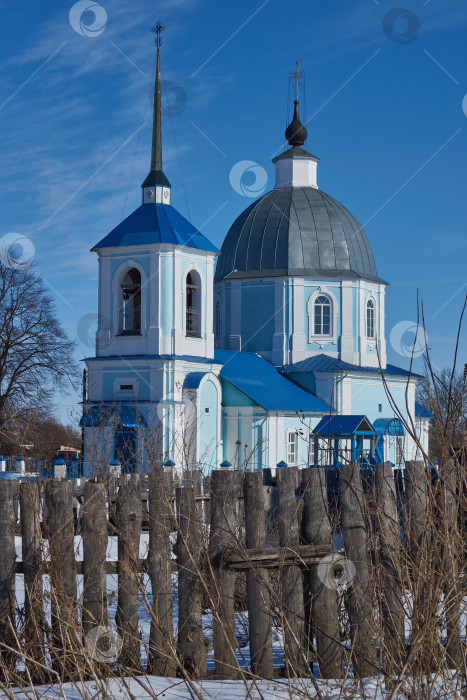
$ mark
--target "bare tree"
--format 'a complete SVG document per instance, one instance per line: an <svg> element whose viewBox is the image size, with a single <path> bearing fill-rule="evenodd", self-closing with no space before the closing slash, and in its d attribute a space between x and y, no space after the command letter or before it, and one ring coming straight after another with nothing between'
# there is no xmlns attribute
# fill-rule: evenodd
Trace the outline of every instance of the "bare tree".
<svg viewBox="0 0 467 700"><path fill-rule="evenodd" d="M429 451L430 457L439 459L442 463L455 451L459 450L464 444L466 432L466 426L465 407L467 409L465 380L461 372L456 372L449 368L445 368L438 373L429 372L427 377L419 386L417 390L417 397L421 404L433 414L430 430L429 441Z"/></svg>
<svg viewBox="0 0 467 700"><path fill-rule="evenodd" d="M48 293L41 278L30 269L16 269L0 263L0 436L9 438L13 424L33 411L39 411L49 404L55 391L65 389L75 385L78 370L73 356L74 342L69 340L57 319L53 300Z"/></svg>

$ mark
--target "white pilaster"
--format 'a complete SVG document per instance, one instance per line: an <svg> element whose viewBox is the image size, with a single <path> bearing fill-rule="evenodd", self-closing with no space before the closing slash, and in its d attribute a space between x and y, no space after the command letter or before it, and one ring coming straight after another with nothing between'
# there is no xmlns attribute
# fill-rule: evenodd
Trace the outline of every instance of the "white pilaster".
<svg viewBox="0 0 467 700"><path fill-rule="evenodd" d="M285 306L285 289L284 280L281 278L276 278L274 282L274 307L276 311L275 316L275 330L273 338L272 363L277 366L282 365L286 362L285 355L285 344L286 340L285 336L284 319L286 311Z"/></svg>
<svg viewBox="0 0 467 700"><path fill-rule="evenodd" d="M341 342L341 359L346 362L353 363L355 362L353 328L353 285L351 280L343 280L342 285L341 324L342 329Z"/></svg>
<svg viewBox="0 0 467 700"><path fill-rule="evenodd" d="M304 280L299 278L294 278L292 290L293 296L293 321L292 344L292 353L291 362L294 363L305 359L305 313L304 290Z"/></svg>

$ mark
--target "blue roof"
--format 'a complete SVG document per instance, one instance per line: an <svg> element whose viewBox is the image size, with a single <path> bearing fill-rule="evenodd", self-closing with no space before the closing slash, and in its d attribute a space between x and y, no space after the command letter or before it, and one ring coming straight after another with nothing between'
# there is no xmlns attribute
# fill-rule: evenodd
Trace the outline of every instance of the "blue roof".
<svg viewBox="0 0 467 700"><path fill-rule="evenodd" d="M405 429L403 424L399 417L393 417L391 418L380 418L374 421L373 426L378 435L403 436L405 435Z"/></svg>
<svg viewBox="0 0 467 700"><path fill-rule="evenodd" d="M367 433L375 434L372 424L365 415L349 415L329 416L322 417L322 419L315 428L313 432L318 435L345 436L351 436L356 434Z"/></svg>
<svg viewBox="0 0 467 700"><path fill-rule="evenodd" d="M281 375L271 363L254 353L223 350L215 350L215 361L223 364L220 373L220 377L236 388L266 410L291 411L298 411L318 413L328 413L332 410L327 404Z"/></svg>
<svg viewBox="0 0 467 700"><path fill-rule="evenodd" d="M422 404L417 401L415 401L415 416L418 418L432 418L433 414L425 408Z"/></svg>
<svg viewBox="0 0 467 700"><path fill-rule="evenodd" d="M134 427L139 426L146 427L146 422L144 418L136 408L131 406L106 405L99 403L85 408L79 423L81 427L101 427L106 425L113 421L126 427Z"/></svg>
<svg viewBox="0 0 467 700"><path fill-rule="evenodd" d="M164 243L184 246L205 251L218 252L217 248L201 233L175 209L171 205L161 204L143 204L131 214L91 249L95 250L100 248Z"/></svg>
<svg viewBox="0 0 467 700"><path fill-rule="evenodd" d="M287 373L324 372L330 372L343 371L360 373L381 374L381 369L378 367L367 367L354 365L335 358L330 357L324 354L319 355L309 358L297 363L286 365L281 368L281 372ZM385 376L397 376L404 377L423 378L423 375L417 374L387 363L386 369L382 370Z"/></svg>

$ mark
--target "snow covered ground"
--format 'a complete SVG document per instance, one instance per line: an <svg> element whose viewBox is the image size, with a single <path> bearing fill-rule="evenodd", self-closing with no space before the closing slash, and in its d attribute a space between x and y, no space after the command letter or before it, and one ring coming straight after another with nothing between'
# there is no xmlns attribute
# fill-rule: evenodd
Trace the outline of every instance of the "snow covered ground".
<svg viewBox="0 0 467 700"><path fill-rule="evenodd" d="M0 692L0 697L18 700L57 700L61 699L72 700L102 700L106 698L121 700L145 700L151 698L190 700L197 698L227 700L242 700L247 698L262 700L274 700L296 698L315 698L321 700L387 700L393 692L374 679L367 679L360 684L350 681L345 682L295 679L290 681L285 680L267 681L207 681L189 685L184 680L149 676L106 680L88 682L82 685L67 684L51 686L35 686L34 692L15 689L7 695ZM394 700L416 700L429 697L433 700L454 700L463 698L461 681L453 679L428 679L426 690L431 688L432 692L416 694L410 693L408 687L403 689L394 696Z"/></svg>
<svg viewBox="0 0 467 700"><path fill-rule="evenodd" d="M222 698L234 700L248 698L267 700L287 698L318 698L322 700L345 700L350 697L359 700L387 700L393 691L385 688L380 679L370 678L359 684L350 679L346 681L324 681L316 678L311 680L294 679L290 681L279 679L272 681L206 681L190 685L181 679L142 676L138 678L91 681L81 686L68 683L61 685L38 686L28 690L14 689L7 694L0 690L0 698L24 700L34 699L99 700L106 698L122 700L141 700L147 698L181 699L188 698ZM467 697L461 678L442 678L428 679L425 690L404 687L394 696L394 700L428 698L435 700L448 700ZM245 669L250 663L248 639L248 620L246 614L236 614L236 625L237 637L240 648L237 652L238 667ZM143 664L147 664L147 656L150 626L150 617L144 597L141 593L139 614L141 639L141 656ZM118 577L114 575L107 575L107 591L109 598L109 622L114 627L117 600ZM203 619L204 635L211 640L211 647L208 653L208 669L214 669L211 614L204 614ZM280 630L273 630L274 666L283 666L282 642ZM108 537L107 560L118 560L118 543L116 537ZM16 575L16 597L18 606L22 607L24 603L24 584L22 575ZM178 622L178 607L176 595L176 574L173 574L174 596L173 603L174 635L176 638ZM148 534L142 534L140 542L140 558L146 558L148 549ZM75 537L75 558L82 561L82 545L80 537ZM141 577L151 604L152 598L149 578L146 574ZM464 614L462 618L462 633L465 640L467 600L464 600ZM15 537L17 559L21 560L21 537ZM82 576L77 576L78 596L82 593ZM410 635L410 620L407 614L406 623L406 636ZM48 586L48 577L44 578L44 591ZM318 675L316 664L313 672Z"/></svg>

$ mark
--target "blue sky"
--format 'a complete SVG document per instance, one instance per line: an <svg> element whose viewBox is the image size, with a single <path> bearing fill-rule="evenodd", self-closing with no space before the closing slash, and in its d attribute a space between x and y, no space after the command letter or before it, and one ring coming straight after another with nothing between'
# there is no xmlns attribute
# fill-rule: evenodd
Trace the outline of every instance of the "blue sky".
<svg viewBox="0 0 467 700"><path fill-rule="evenodd" d="M167 26L162 49L162 78L182 87L167 90L163 129L165 171L173 186L172 204L219 247L232 221L252 200L247 189L254 186L254 170L232 186L229 175L238 161L252 161L270 189L273 185L272 157L283 145L287 113L289 73L298 59L306 74L306 102L301 115L308 120L308 150L320 157L318 185L347 206L363 225L370 240L380 276L387 280L387 332L389 360L407 367L404 346L417 319L417 291L424 304L429 348L437 368L452 364L458 318L467 289L466 180L467 98L467 11L464 0L404 0L403 10L386 0L287 0L219 2L204 0L148 0L83 2L68 17L74 2L19 2L1 3L0 80L0 239L13 232L27 237L26 245L56 300L58 313L70 337L79 337L78 358L93 354L88 340L97 306L97 260L90 248L141 203L140 184L149 170L154 49L150 28L158 18ZM63 421L77 414L75 395L62 398L57 410ZM465 329L462 334L460 363L467 361ZM93 4L98 16L85 9Z"/></svg>

